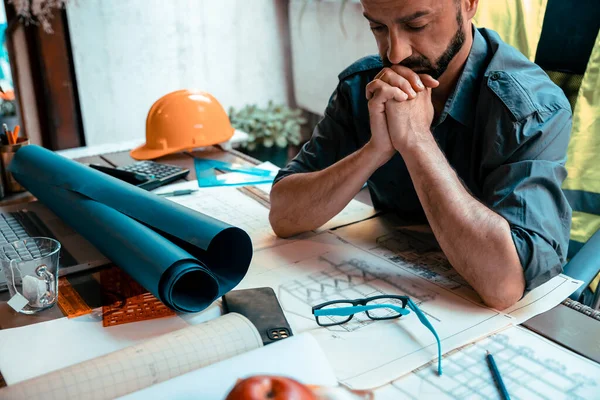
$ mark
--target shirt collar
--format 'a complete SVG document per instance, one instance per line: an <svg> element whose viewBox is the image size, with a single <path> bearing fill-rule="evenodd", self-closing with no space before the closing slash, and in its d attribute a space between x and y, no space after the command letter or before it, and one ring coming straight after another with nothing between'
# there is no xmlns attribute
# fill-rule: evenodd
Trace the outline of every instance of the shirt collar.
<svg viewBox="0 0 600 400"><path fill-rule="evenodd" d="M448 114L458 122L467 127L472 127L474 118L474 114L478 84L483 76L487 51L487 45L485 39L473 25L473 41L471 49L463 70L454 91L447 100L440 116L438 125L443 122Z"/></svg>

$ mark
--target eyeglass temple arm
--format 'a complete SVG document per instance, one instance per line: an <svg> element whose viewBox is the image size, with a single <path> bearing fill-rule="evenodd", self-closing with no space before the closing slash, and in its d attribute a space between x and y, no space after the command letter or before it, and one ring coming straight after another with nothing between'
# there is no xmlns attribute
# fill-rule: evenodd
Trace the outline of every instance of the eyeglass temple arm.
<svg viewBox="0 0 600 400"><path fill-rule="evenodd" d="M375 309L388 308L392 309L402 315L406 315L410 313L410 310L391 304L371 304L373 305L358 306L344 307L325 309L318 309L313 311L314 316L347 316L364 311L372 310Z"/></svg>
<svg viewBox="0 0 600 400"><path fill-rule="evenodd" d="M425 315L411 299L407 299L407 304L415 313L423 325L429 329L432 333L436 339L437 343L438 351L438 375L442 376L442 368L441 364L442 356L441 347L441 343L437 333Z"/></svg>

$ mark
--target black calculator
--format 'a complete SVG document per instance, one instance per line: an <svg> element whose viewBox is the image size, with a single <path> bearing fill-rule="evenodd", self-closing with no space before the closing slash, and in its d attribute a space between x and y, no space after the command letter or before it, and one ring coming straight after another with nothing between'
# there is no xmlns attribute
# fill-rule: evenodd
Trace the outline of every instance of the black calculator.
<svg viewBox="0 0 600 400"><path fill-rule="evenodd" d="M135 186L148 190L151 190L179 179L185 178L189 173L189 169L184 168L177 166L150 161L140 161L129 165L117 168L118 169L139 174L143 174L148 176L148 180Z"/></svg>

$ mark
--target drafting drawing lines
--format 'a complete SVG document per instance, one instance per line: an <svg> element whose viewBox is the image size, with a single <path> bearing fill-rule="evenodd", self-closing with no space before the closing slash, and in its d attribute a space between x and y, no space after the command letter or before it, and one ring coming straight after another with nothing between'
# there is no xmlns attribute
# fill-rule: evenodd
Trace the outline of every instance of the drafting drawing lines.
<svg viewBox="0 0 600 400"><path fill-rule="evenodd" d="M339 263L335 263L329 260L323 255L318 260L326 264L325 268L300 280L294 280L279 287L280 297L285 299L287 294L304 304L304 308L309 310L314 306L324 302L335 300L354 299L389 294L382 291L379 287L384 282L397 288L400 293L408 296L418 304L436 299L437 293L421 287L403 282L402 276L396 275L390 275L360 259L353 259ZM374 322L364 313L354 314L353 320L343 325L326 328L333 331L353 331L369 325ZM388 316L381 310L377 317ZM286 311L295 312L287 308L284 299L283 306Z"/></svg>
<svg viewBox="0 0 600 400"><path fill-rule="evenodd" d="M432 242L431 234L427 234L422 232L414 232L407 229L400 229L395 232L382 236L378 237L376 241L377 246L370 250L378 254L383 256L394 263L410 269L418 275L447 289L452 290L466 289L472 290L469 284L454 270L441 250L436 244Z"/></svg>
<svg viewBox="0 0 600 400"><path fill-rule="evenodd" d="M203 199L197 202L192 209L200 210L207 215L214 216L223 220L227 220L226 222L242 228L250 235L256 234L267 235L271 233L269 226L264 217L268 214L268 209L261 213L248 212L234 201L230 201L224 196L219 196L214 199Z"/></svg>
<svg viewBox="0 0 600 400"><path fill-rule="evenodd" d="M497 334L486 340L463 348L444 357L444 380L432 373L428 364L413 372L423 381L422 386L426 385L435 388L440 394L437 398L464 399L486 399L498 397L498 392L485 360L486 351L490 351L500 363L502 376L512 399L549 399L563 398L582 400L589 397L589 393L598 393L600 385L596 377L570 373L567 366L559 360L544 358L530 347L511 344L508 335ZM418 399L403 389L402 380L393 385L407 397L405 398Z"/></svg>

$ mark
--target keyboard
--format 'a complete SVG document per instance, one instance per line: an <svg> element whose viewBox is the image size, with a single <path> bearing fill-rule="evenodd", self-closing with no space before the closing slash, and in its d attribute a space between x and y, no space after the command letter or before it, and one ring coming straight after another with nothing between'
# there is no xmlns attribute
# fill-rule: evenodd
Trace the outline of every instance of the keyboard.
<svg viewBox="0 0 600 400"><path fill-rule="evenodd" d="M56 239L55 237L45 224L34 212L26 210L21 210L13 212L0 212L0 246L31 237L46 237ZM61 246L59 263L61 267L68 266L77 265L77 262L64 246ZM39 251L33 242L30 246L26 246L32 256L40 256ZM0 274L0 292L8 289L7 288L3 274Z"/></svg>
<svg viewBox="0 0 600 400"><path fill-rule="evenodd" d="M136 186L147 190L151 190L179 179L185 178L189 174L189 169L184 168L177 166L149 161L140 161L123 167L119 167L118 169L152 176L148 181Z"/></svg>
<svg viewBox="0 0 600 400"><path fill-rule="evenodd" d="M561 303L566 306L582 313L590 317L600 321L600 310L595 310L588 306L582 304L569 298L568 298Z"/></svg>
<svg viewBox="0 0 600 400"><path fill-rule="evenodd" d="M0 213L0 245L2 245L33 236L42 236L41 234L37 235L37 228L32 224L28 223L23 211L18 211L16 212L10 212Z"/></svg>

